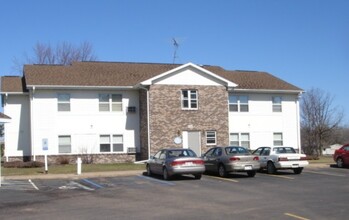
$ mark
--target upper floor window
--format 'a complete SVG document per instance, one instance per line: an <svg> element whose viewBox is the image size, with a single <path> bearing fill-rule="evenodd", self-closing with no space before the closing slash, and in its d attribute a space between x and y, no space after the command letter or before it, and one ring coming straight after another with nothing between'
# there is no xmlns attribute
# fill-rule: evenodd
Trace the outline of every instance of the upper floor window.
<svg viewBox="0 0 349 220"><path fill-rule="evenodd" d="M197 90L182 90L182 109L198 109L198 95Z"/></svg>
<svg viewBox="0 0 349 220"><path fill-rule="evenodd" d="M233 146L241 146L249 149L250 147L250 134L248 133L230 133L230 145Z"/></svg>
<svg viewBox="0 0 349 220"><path fill-rule="evenodd" d="M58 99L57 97L58 103L58 111L70 111L70 94L58 94Z"/></svg>
<svg viewBox="0 0 349 220"><path fill-rule="evenodd" d="M234 112L247 112L249 111L248 96L238 96L229 94L229 111Z"/></svg>
<svg viewBox="0 0 349 220"><path fill-rule="evenodd" d="M215 145L216 143L216 131L207 131L206 134L206 144L209 145Z"/></svg>
<svg viewBox="0 0 349 220"><path fill-rule="evenodd" d="M276 97L272 97L272 106L273 112L282 112L282 97L278 96L274 96Z"/></svg>
<svg viewBox="0 0 349 220"><path fill-rule="evenodd" d="M273 145L276 146L283 146L283 134L281 133L274 133L273 136Z"/></svg>
<svg viewBox="0 0 349 220"><path fill-rule="evenodd" d="M99 111L103 112L107 112L111 111L116 112L121 112L122 110L122 95L120 94L99 94Z"/></svg>
<svg viewBox="0 0 349 220"><path fill-rule="evenodd" d="M58 136L58 152L61 153L71 153L71 136L67 135L63 135L65 136Z"/></svg>

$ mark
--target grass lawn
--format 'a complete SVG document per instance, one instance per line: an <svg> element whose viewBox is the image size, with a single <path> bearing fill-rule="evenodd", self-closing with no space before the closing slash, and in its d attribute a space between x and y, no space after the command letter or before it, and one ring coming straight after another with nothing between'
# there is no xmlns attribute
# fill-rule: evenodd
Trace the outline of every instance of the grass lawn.
<svg viewBox="0 0 349 220"><path fill-rule="evenodd" d="M114 171L137 170L145 170L145 164L123 163L119 163L117 164L82 164L82 172L97 172ZM46 171L44 167L28 168L5 168L1 167L1 172L2 176L23 175L37 175L42 174ZM75 174L77 171L77 164L68 164L66 165L50 165L48 168L48 173L53 174Z"/></svg>
<svg viewBox="0 0 349 220"><path fill-rule="evenodd" d="M320 163L333 164L335 163L332 156L319 156L319 159L317 160L309 160L309 163Z"/></svg>

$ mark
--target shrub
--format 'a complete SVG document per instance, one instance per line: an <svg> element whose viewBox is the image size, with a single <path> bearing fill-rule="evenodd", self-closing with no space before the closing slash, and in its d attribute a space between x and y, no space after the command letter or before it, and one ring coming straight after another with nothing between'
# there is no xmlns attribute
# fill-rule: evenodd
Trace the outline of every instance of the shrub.
<svg viewBox="0 0 349 220"><path fill-rule="evenodd" d="M10 162L5 162L4 164L4 168L31 168L40 167L44 167L45 164L43 162L35 161L30 161L26 162L20 161L12 161Z"/></svg>
<svg viewBox="0 0 349 220"><path fill-rule="evenodd" d="M56 161L56 163L63 165L69 164L70 162L70 160L68 156L59 156Z"/></svg>

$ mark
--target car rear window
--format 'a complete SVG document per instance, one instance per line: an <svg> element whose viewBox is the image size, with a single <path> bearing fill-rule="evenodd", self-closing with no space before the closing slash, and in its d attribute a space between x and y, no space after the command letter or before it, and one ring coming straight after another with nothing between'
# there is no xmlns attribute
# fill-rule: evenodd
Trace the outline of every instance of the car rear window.
<svg viewBox="0 0 349 220"><path fill-rule="evenodd" d="M291 147L276 147L278 148L274 148L274 152L280 154L295 153L297 152Z"/></svg>
<svg viewBox="0 0 349 220"><path fill-rule="evenodd" d="M168 152L168 156L171 157L196 157L195 151L194 153L192 150L169 150Z"/></svg>
<svg viewBox="0 0 349 220"><path fill-rule="evenodd" d="M240 147L226 147L225 150L227 155L231 155L242 154L247 155L245 154L250 154L250 153L246 148Z"/></svg>

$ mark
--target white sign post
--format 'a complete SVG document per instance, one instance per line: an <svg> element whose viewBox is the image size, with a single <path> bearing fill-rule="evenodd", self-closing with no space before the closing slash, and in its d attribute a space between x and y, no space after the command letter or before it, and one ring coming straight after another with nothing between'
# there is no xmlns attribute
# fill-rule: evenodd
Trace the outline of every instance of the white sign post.
<svg viewBox="0 0 349 220"><path fill-rule="evenodd" d="M48 140L49 139L46 138L42 139L42 148L45 153L44 157L45 163L45 174L49 173L48 172L48 163L47 158L48 144Z"/></svg>

